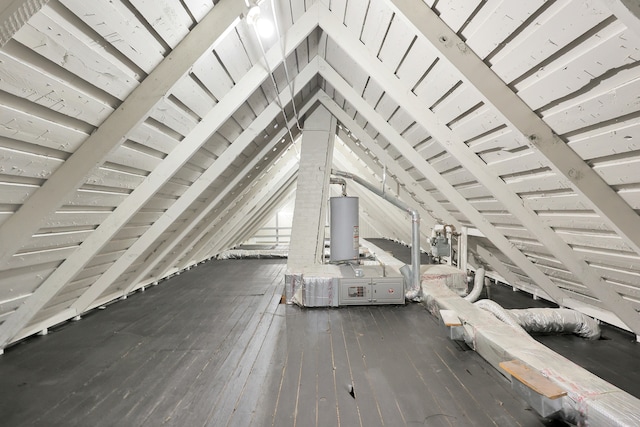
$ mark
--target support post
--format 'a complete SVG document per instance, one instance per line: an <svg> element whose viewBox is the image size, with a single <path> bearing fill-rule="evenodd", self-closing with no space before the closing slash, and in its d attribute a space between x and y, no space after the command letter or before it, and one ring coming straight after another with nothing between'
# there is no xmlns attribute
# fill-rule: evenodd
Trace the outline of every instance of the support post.
<svg viewBox="0 0 640 427"><path fill-rule="evenodd" d="M301 272L306 267L322 263L324 255L324 232L326 220L326 208L329 191L329 180L337 121L324 106L319 106L305 121L301 146L300 162L292 229L288 267L290 271Z"/></svg>

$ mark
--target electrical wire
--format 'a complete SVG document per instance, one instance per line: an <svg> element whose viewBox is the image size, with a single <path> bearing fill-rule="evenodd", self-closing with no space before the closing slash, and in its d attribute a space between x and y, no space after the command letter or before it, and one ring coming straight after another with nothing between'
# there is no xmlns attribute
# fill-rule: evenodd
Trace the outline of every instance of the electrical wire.
<svg viewBox="0 0 640 427"><path fill-rule="evenodd" d="M294 140L290 126L282 103L276 82L268 62L264 46L262 42L261 37L255 26L253 26L255 34L259 44L266 70L269 74L272 84L274 88L276 97L275 99L277 104L280 108L284 121L286 127L290 138L292 143ZM292 100L293 103L293 97Z"/></svg>
<svg viewBox="0 0 640 427"><path fill-rule="evenodd" d="M279 45L280 44L283 62L287 84L290 90L291 96L291 101L293 109L295 119L298 130L302 131L299 120L299 116L297 110L295 102L293 88L291 84L290 76L288 70L287 62L285 52L277 17L275 7L275 0L271 0L271 4L272 14L276 31Z"/></svg>

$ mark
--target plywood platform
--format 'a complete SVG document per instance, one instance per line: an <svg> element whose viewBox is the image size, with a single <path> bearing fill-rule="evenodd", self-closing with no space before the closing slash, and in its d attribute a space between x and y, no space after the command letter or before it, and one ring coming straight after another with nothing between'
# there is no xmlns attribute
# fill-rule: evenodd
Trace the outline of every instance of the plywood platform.
<svg viewBox="0 0 640 427"><path fill-rule="evenodd" d="M5 426L135 425L214 426L401 426L542 425L542 421L511 392L509 382L473 352L448 339L436 320L419 305L322 309L304 309L279 303L285 264L280 260L227 260L208 263L90 315L9 349L0 360L0 418Z"/></svg>

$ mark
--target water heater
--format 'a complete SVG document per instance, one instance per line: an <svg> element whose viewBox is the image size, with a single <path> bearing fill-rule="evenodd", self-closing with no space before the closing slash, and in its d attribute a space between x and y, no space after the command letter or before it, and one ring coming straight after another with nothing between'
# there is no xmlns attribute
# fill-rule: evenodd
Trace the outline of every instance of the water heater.
<svg viewBox="0 0 640 427"><path fill-rule="evenodd" d="M359 209L357 197L332 197L330 200L330 262L337 262L353 260L357 260L359 256Z"/></svg>

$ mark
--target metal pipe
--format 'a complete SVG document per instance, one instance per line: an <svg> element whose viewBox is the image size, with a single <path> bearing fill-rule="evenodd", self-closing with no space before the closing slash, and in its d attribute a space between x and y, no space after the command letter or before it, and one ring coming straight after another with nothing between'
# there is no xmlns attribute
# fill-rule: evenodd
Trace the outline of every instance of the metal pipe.
<svg viewBox="0 0 640 427"><path fill-rule="evenodd" d="M422 295L420 283L420 234L419 230L420 220L420 216L417 210L411 207L397 198L383 192L365 180L351 173L332 169L331 174L349 179L357 183L366 188L370 191L386 200L395 206L409 213L412 219L412 238L411 257L412 261L411 272L411 279L410 290L407 294L407 298L412 299L417 299Z"/></svg>
<svg viewBox="0 0 640 427"><path fill-rule="evenodd" d="M330 180L330 184L337 184L342 186L342 196L345 197L347 196L347 187L346 180L342 178L335 177L331 177Z"/></svg>

